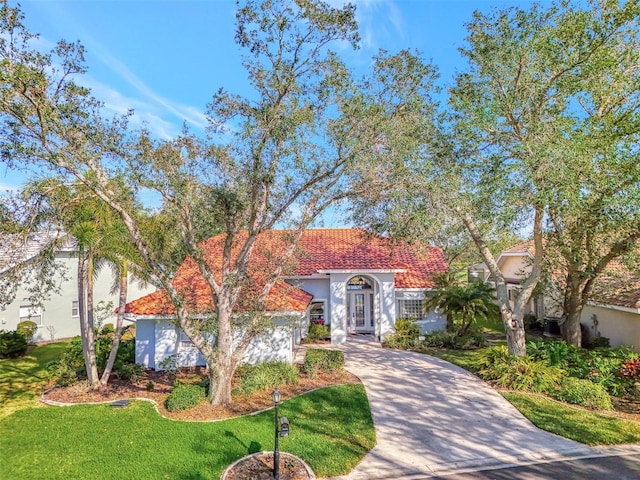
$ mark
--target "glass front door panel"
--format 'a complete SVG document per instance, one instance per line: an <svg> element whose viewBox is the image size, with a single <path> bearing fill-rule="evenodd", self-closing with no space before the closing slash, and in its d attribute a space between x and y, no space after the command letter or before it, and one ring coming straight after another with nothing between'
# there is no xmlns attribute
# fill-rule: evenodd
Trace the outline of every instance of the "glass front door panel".
<svg viewBox="0 0 640 480"><path fill-rule="evenodd" d="M355 325L357 327L364 327L365 323L365 315L364 294L355 294L354 297L355 305L354 303Z"/></svg>

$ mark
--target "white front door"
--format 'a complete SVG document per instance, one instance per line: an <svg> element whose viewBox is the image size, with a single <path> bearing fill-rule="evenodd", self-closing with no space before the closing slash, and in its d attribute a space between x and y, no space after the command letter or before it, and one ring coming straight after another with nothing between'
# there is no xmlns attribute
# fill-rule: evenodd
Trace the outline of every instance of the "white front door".
<svg viewBox="0 0 640 480"><path fill-rule="evenodd" d="M364 292L349 292L349 307L348 309L350 332L374 332L374 312L373 292L366 291Z"/></svg>

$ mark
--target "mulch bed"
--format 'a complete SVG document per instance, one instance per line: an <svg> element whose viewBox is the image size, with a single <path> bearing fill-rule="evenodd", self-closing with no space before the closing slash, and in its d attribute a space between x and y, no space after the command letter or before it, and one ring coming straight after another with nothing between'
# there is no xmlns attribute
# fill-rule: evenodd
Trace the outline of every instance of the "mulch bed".
<svg viewBox="0 0 640 480"><path fill-rule="evenodd" d="M186 383L197 382L206 378L203 370L196 371L192 370L182 371L175 377L164 372L147 371L145 377L133 382L112 379L103 390L91 391L84 382L68 387L54 387L44 393L43 399L67 404L110 402L121 399L144 398L156 401L159 412L165 417L177 420L196 421L207 421L227 419L268 409L274 406L270 392L257 392L251 395L235 395L231 405L213 407L205 401L193 408L179 412L170 412L166 409L165 401L176 380ZM279 385L283 400L315 389L333 385L361 383L359 379L346 371L320 373L313 379L301 373L299 383L295 385ZM153 382L153 390L148 390L147 385ZM234 379L233 387L237 384L237 379Z"/></svg>
<svg viewBox="0 0 640 480"><path fill-rule="evenodd" d="M273 480L273 453L269 452L264 452L259 454L250 456L241 460L230 468L226 473L223 480ZM280 452L279 475L280 480L309 480L315 477L309 474L303 463L297 458L286 453Z"/></svg>

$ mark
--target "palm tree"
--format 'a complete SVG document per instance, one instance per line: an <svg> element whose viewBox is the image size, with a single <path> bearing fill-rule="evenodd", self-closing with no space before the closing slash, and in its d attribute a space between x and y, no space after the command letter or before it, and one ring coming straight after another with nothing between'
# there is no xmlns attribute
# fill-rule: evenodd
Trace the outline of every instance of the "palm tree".
<svg viewBox="0 0 640 480"><path fill-rule="evenodd" d="M127 229L118 215L105 203L93 195L86 186L78 183L70 185L63 184L59 179L45 179L32 185L32 189L47 198L56 213L55 221L61 224L62 228L75 239L78 252L78 300L81 335L87 380L91 387L96 389L107 384L114 364L121 338L124 313L127 296L128 275L132 264L139 263ZM94 310L94 284L98 275L103 269L108 267L112 269L116 278L112 292L119 294L119 306L113 343L105 368L100 379L96 358ZM126 196L126 188L122 185L116 185L120 189Z"/></svg>
<svg viewBox="0 0 640 480"><path fill-rule="evenodd" d="M428 310L436 308L444 312L447 316L447 329L451 330L453 326L453 321L456 317L460 319L461 325L458 331L460 335L466 334L471 326L481 320L486 320L495 318L499 313L498 307L495 301L495 296L493 287L483 282L473 282L463 286L459 285L452 285L439 291L424 303L424 308Z"/></svg>

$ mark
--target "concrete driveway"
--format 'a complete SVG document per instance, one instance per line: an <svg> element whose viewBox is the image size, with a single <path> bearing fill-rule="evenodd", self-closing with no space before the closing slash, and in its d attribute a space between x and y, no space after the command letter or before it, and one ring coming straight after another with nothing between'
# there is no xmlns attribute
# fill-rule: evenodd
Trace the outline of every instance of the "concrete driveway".
<svg viewBox="0 0 640 480"><path fill-rule="evenodd" d="M377 444L348 476L339 478L351 480L404 479L426 478L450 472L491 468L530 461L542 461L566 457L582 457L592 455L592 450L586 446L538 429L495 391L469 372L439 359L416 353L382 348L368 337L353 337L345 347L346 369L361 378L367 392L376 429Z"/></svg>

